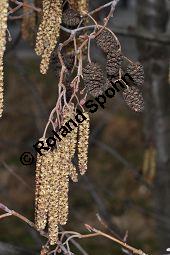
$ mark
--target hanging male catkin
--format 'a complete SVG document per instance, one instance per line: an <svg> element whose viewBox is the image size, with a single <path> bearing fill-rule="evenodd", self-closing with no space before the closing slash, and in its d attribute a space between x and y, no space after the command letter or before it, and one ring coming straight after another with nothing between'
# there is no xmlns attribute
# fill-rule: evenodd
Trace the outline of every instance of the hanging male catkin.
<svg viewBox="0 0 170 255"><path fill-rule="evenodd" d="M60 173L62 165L61 162L61 152L59 149L55 149L52 153L53 153L53 162L52 173L49 185L50 189L49 195L50 194L49 200L48 217L48 224L49 240L51 245L57 244L56 243L58 239L58 234L59 214L59 206L60 186Z"/></svg>
<svg viewBox="0 0 170 255"><path fill-rule="evenodd" d="M50 187L51 178L52 174L53 156L52 152L47 152L45 155L37 157L36 172L36 194L35 203L36 207L35 220L36 225L38 230L42 230L45 229L47 222L47 217L49 205Z"/></svg>
<svg viewBox="0 0 170 255"><path fill-rule="evenodd" d="M6 39L7 21L8 4L8 0L1 0L0 7L0 117L2 116L3 108L3 75L4 77L3 68L3 59L5 48L6 43Z"/></svg>
<svg viewBox="0 0 170 255"><path fill-rule="evenodd" d="M62 1L60 0L43 0L43 16L41 24L40 23L38 34L37 32L36 46L35 50L37 54L42 56L42 59L41 63L40 68L41 73L44 74L47 72L50 60L51 55L56 45L59 34L61 21L62 13Z"/></svg>
<svg viewBox="0 0 170 255"><path fill-rule="evenodd" d="M77 10L82 14L84 14L84 12L88 12L88 0L69 0L69 2L70 6L76 10Z"/></svg>
<svg viewBox="0 0 170 255"><path fill-rule="evenodd" d="M79 126L79 131L78 148L78 164L79 170L81 175L84 175L87 170L88 157L88 153L89 135L89 122L90 124L89 114L86 112L83 113L86 118L86 120L80 125Z"/></svg>
<svg viewBox="0 0 170 255"><path fill-rule="evenodd" d="M76 149L77 139L78 127L73 124L70 124L73 129L69 134L68 133L66 138L65 136L65 158L67 162L67 165L69 176L73 182L77 182L78 180L78 175L76 169L77 168L73 165L72 161L74 157ZM69 105L70 109L67 109L67 107L64 111L64 121L65 123L73 118L74 118L74 109L73 105Z"/></svg>

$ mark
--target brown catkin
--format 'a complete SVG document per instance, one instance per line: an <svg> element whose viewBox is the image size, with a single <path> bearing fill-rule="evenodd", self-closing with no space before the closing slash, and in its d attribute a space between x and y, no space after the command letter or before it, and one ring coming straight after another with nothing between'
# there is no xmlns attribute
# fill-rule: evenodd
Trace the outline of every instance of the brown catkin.
<svg viewBox="0 0 170 255"><path fill-rule="evenodd" d="M43 0L43 16L41 24L40 23L38 34L37 32L36 46L35 50L37 54L42 56L42 60L40 66L40 70L43 75L47 72L50 60L51 55L56 45L59 34L61 21L62 13L62 5L61 0Z"/></svg>
<svg viewBox="0 0 170 255"><path fill-rule="evenodd" d="M123 94L123 97L125 102L129 107L131 109L136 112L142 112L144 109L144 102L142 94L139 88L134 86L130 86L132 87L129 87L125 90L124 90L122 94Z"/></svg>
<svg viewBox="0 0 170 255"><path fill-rule="evenodd" d="M58 57L57 52L55 49L51 56L50 65L51 65L51 69L55 72L56 76L59 76L59 72L61 71L61 67L62 67ZM75 59L75 55L74 52L68 52L70 53L65 54L67 53L62 53L62 57L65 65L68 71L71 72L72 68L73 68Z"/></svg>
<svg viewBox="0 0 170 255"><path fill-rule="evenodd" d="M105 28L105 29L102 30L102 31L96 38L97 45L106 53L108 53L112 51L113 49L113 51L117 50L116 51L120 48L120 44L116 37L114 36L113 32L112 32L109 30Z"/></svg>
<svg viewBox="0 0 170 255"><path fill-rule="evenodd" d="M8 4L8 0L1 0L0 7L0 117L2 116L3 108L3 75L4 77L3 68L3 59L5 48L6 43L6 39L7 21Z"/></svg>
<svg viewBox="0 0 170 255"><path fill-rule="evenodd" d="M92 96L96 97L97 96L101 94L102 94L102 88L103 88L105 84L105 80L102 68L100 66L98 63L90 62L92 63L87 64L85 68L83 68L83 76L84 84L86 88Z"/></svg>
<svg viewBox="0 0 170 255"><path fill-rule="evenodd" d="M129 74L130 74L134 81L135 85L140 86L142 86L144 83L144 71L143 67L140 63L136 62L138 63L130 63L128 64L126 72Z"/></svg>
<svg viewBox="0 0 170 255"><path fill-rule="evenodd" d="M75 27L78 26L81 20L81 18L79 12L76 11L76 10L69 8L70 9L66 9L63 14L62 17L62 22L65 26L73 28L71 27Z"/></svg>
<svg viewBox="0 0 170 255"><path fill-rule="evenodd" d="M83 113L86 118L83 123L79 125L79 131L78 148L78 164L79 170L81 175L84 175L87 170L88 157L88 153L89 135L89 129L90 123L89 114L86 112Z"/></svg>
<svg viewBox="0 0 170 255"><path fill-rule="evenodd" d="M120 74L119 73L123 60L122 54L120 50L116 51L117 50L114 50L110 51L107 55L107 64L106 68L107 74L112 76L116 77Z"/></svg>

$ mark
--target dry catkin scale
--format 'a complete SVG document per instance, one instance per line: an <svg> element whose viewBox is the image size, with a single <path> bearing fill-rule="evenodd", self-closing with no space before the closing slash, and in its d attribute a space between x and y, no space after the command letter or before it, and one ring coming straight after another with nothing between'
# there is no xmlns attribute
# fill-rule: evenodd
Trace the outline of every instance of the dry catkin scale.
<svg viewBox="0 0 170 255"><path fill-rule="evenodd" d="M50 64L53 71L55 72L56 76L58 76L61 69L61 64L60 62L57 54L56 51L54 51L51 56L51 59ZM75 57L75 56L74 52L71 52L67 54L63 53L62 56L64 63L68 71L71 71L74 65Z"/></svg>
<svg viewBox="0 0 170 255"><path fill-rule="evenodd" d="M106 81L104 89L105 92L108 88L113 88L112 85L111 81L107 78Z"/></svg>
<svg viewBox="0 0 170 255"><path fill-rule="evenodd" d="M118 50L120 47L119 43L115 37L112 32L106 29L104 29L96 38L97 45L106 53L108 53L112 51L113 50Z"/></svg>
<svg viewBox="0 0 170 255"><path fill-rule="evenodd" d="M116 51L117 50L111 50L113 51L109 51L107 55L107 64L106 68L107 74L115 77L118 76L123 60L122 54L120 50Z"/></svg>
<svg viewBox="0 0 170 255"><path fill-rule="evenodd" d="M123 98L125 102L129 107L131 109L136 112L142 112L144 109L144 102L142 94L139 88L135 86L130 86L132 87L129 87L125 90L124 90L122 94L123 96Z"/></svg>
<svg viewBox="0 0 170 255"><path fill-rule="evenodd" d="M127 67L126 72L131 75L132 78L134 79L135 85L140 86L142 86L144 83L144 71L143 66L139 63L129 63Z"/></svg>
<svg viewBox="0 0 170 255"><path fill-rule="evenodd" d="M83 76L84 84L86 88L92 96L96 97L97 96L101 94L102 94L102 89L105 83L105 79L103 73L103 72L99 64L97 63L92 62L88 64L87 65L84 69L83 67Z"/></svg>
<svg viewBox="0 0 170 255"><path fill-rule="evenodd" d="M79 12L78 12L75 10L70 8L66 10L65 10L62 16L62 21L63 25L67 26L68 27L73 28L78 26L81 20L81 16L80 16Z"/></svg>

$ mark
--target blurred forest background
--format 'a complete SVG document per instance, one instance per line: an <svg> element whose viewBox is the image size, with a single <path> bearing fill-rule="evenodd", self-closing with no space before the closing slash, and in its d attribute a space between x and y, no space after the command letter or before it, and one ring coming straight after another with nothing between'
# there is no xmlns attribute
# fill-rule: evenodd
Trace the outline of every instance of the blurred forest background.
<svg viewBox="0 0 170 255"><path fill-rule="evenodd" d="M118 95L113 99L108 100L106 110L101 110L91 116L91 126L88 173L76 185L71 183L70 194L70 212L68 224L64 228L86 234L84 223L106 230L99 220L99 216L111 232L123 238L128 230L128 243L140 248L149 254L165 254L167 249L170 245L170 99L170 57L169 53L170 37L170 27L169 20L170 0L121 0L109 25L119 38L124 52L134 61L140 60L145 69L145 84L143 89L145 101L145 112L140 114L130 111L121 100ZM36 56L33 45L21 39L20 32L21 20L10 20L8 26L13 40L8 43L5 59L5 108L3 117L0 121L0 201L4 204L33 220L34 216L34 197L35 165L23 166L20 161L20 155L26 151L31 151L35 155L32 146L42 134L50 112L56 100L57 80L52 71L45 76L41 75L39 71L39 60ZM43 241L38 234L22 222L13 217L9 217L0 222L0 255L25 254L37 254ZM122 250L109 240L100 237L92 239L84 239L79 242L87 253L92 255L115 254L123 254ZM102 62L104 58L92 44L93 58ZM107 2L103 0L92 0L89 7L93 9ZM97 19L102 21L104 14L103 10ZM74 247L75 254L81 254Z"/></svg>

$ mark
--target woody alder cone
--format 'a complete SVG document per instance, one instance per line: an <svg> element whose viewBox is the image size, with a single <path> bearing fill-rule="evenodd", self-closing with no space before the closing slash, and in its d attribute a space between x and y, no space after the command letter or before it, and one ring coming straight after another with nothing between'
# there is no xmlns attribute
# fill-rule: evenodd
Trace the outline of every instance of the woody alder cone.
<svg viewBox="0 0 170 255"><path fill-rule="evenodd" d="M51 59L51 62L50 62L52 70L54 71L57 76L59 76L59 72L61 71L61 64L59 60L58 55L55 53L57 52L53 52ZM62 54L63 60L66 67L69 71L71 71L74 65L75 56L73 52L71 52L66 55L67 54Z"/></svg>
<svg viewBox="0 0 170 255"><path fill-rule="evenodd" d="M102 94L102 87L104 86L105 82L105 81L104 77L103 72L99 64L92 62L93 63L89 63L83 70L83 76L84 84L87 89L91 95L95 97L101 94Z"/></svg>
<svg viewBox="0 0 170 255"><path fill-rule="evenodd" d="M109 30L105 29L96 37L96 39L97 45L106 53L107 53L112 50L110 49L118 50L119 46L119 44L115 37L114 36Z"/></svg>
<svg viewBox="0 0 170 255"><path fill-rule="evenodd" d="M106 70L108 75L117 76L119 72L119 70L121 67L122 62L123 60L122 55L120 50L116 51L112 50L114 51L110 51L107 55L107 63Z"/></svg>
<svg viewBox="0 0 170 255"><path fill-rule="evenodd" d="M134 111L137 112L142 112L144 109L144 102L142 94L139 88L134 86L130 86L132 87L128 87L125 91L124 89L123 96L125 102L129 107L130 108Z"/></svg>
<svg viewBox="0 0 170 255"><path fill-rule="evenodd" d="M66 9L68 10L64 11L62 18L62 22L65 26L70 27L74 27L78 26L81 20L80 14L75 10L73 9Z"/></svg>
<svg viewBox="0 0 170 255"><path fill-rule="evenodd" d="M131 63L133 64L129 64L127 68L127 73L131 75L131 76L134 80L135 84L138 86L142 86L144 82L144 71L143 66L139 63Z"/></svg>

